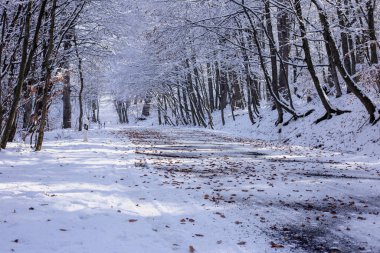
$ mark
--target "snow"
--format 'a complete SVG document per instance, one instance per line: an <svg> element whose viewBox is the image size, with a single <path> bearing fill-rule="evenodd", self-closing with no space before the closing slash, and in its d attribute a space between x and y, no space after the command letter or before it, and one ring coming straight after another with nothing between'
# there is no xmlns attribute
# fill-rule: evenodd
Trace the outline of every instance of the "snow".
<svg viewBox="0 0 380 253"><path fill-rule="evenodd" d="M301 118L296 121L292 121L289 125L282 128L282 139L281 143L312 148L316 148L333 151L355 154L367 155L373 157L380 157L380 128L379 124L373 126L369 124L367 114L363 106L350 95L345 95L338 99L334 99L334 105L343 110L349 110L352 112L336 116L329 120L323 121L318 124L314 124L315 120L324 115L323 107L305 118ZM252 125L248 118L247 110L242 110L235 112L236 116L236 120L232 121L232 116L230 111L226 111L226 125L223 126L220 119L219 113L214 114L215 129L229 133L233 136L238 136L246 138L257 139L268 141L275 145L278 144L278 130L274 123L277 119L276 112L271 110L271 106L264 106L261 110L262 118L258 119L256 124ZM296 110L301 112L309 109L318 108L318 104L313 103L308 105L304 105ZM375 100L379 104L380 102L379 95ZM285 121L290 117L288 116Z"/></svg>
<svg viewBox="0 0 380 253"><path fill-rule="evenodd" d="M53 252L193 252L293 252L330 252L333 248L344 252L380 252L379 194L380 166L379 128L364 124L367 119L358 117L354 121L348 113L316 125L312 123L322 111L283 128L283 142L279 143L274 124L275 114L263 109L267 116L257 125L251 126L245 111L238 111L236 121L232 121L230 113L226 112L227 126L222 126L215 114L215 130L190 127L155 126L155 115L132 126L114 125L116 116L110 98L102 98L101 119L108 122L105 130L93 125L89 132L89 142L83 142L83 135L73 130L57 130L47 133L43 152L34 152L24 143L11 143L9 149L0 152L0 252L48 253ZM361 108L354 103L345 107L364 115Z"/></svg>
<svg viewBox="0 0 380 253"><path fill-rule="evenodd" d="M113 101L114 100L112 96L113 95L107 94L109 95L105 95L101 96L99 104L99 117L101 122L105 122L107 127L107 125L113 125L117 123L118 122L118 118L115 107Z"/></svg>
<svg viewBox="0 0 380 253"><path fill-rule="evenodd" d="M222 132L198 129L150 127L120 127L90 130L89 143L83 143L81 135L73 131L57 131L49 133L42 153L31 152L25 144L12 144L11 148L0 153L0 194L1 204L0 215L0 252L189 252L191 246L198 252L309 252L295 242L296 227L314 235L309 247L320 247L318 236L324 238L326 246L346 249L350 247L365 247L368 252L377 252L380 248L380 227L378 223L379 161L362 155L357 157L337 152L310 149L298 146L276 146L266 142L231 137ZM277 249L272 245L280 245L285 247ZM289 231L295 234L290 235L283 231ZM330 206L340 204L335 208Z"/></svg>
<svg viewBox="0 0 380 253"><path fill-rule="evenodd" d="M0 252L90 252L123 252L127 249L133 252L166 252L170 249L183 249L189 247L192 236L193 225L190 221L185 225L180 224L180 218L195 217L195 223L213 226L202 213L205 209L196 201L187 200L187 194L181 193L172 196L170 188L164 188L157 182L145 187L140 172L134 165L134 146L126 140L119 141L107 132L96 130L92 135L90 143L85 143L65 132L70 138L48 141L42 153L32 153L23 146L14 146L11 150L1 154L1 179L0 187L1 207L0 216L2 221L0 227L3 241L0 245ZM224 252L236 251L237 246L224 246ZM203 239L204 247L211 252L222 252L207 246L207 242ZM226 230L222 225L220 231Z"/></svg>

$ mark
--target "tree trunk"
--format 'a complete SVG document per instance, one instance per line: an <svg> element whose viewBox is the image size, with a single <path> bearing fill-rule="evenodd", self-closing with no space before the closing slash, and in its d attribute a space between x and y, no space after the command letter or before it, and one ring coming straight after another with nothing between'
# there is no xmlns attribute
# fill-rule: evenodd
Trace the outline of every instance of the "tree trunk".
<svg viewBox="0 0 380 253"><path fill-rule="evenodd" d="M158 106L157 105L158 113L158 119L159 125L162 125L162 121L161 110L161 105L162 107L161 102L159 95L157 98L157 102Z"/></svg>
<svg viewBox="0 0 380 253"><path fill-rule="evenodd" d="M337 13L337 14L339 21L339 26L340 26L342 30L340 36L341 34L341 43L343 55L344 62L344 66L349 74L351 74L351 63L349 51L348 35L346 30L347 28L347 21L343 11L345 8L342 3L342 0L338 0Z"/></svg>
<svg viewBox="0 0 380 253"><path fill-rule="evenodd" d="M80 57L78 48L77 39L75 33L74 34L74 43L76 55L78 62L79 79L80 83L80 88L78 97L79 103L79 123L78 130L81 131L82 131L83 125L83 118L84 114L83 105L83 100L84 82L82 64L82 58Z"/></svg>
<svg viewBox="0 0 380 253"><path fill-rule="evenodd" d="M283 66L280 68L279 79L279 85L280 91L286 99L290 100L290 90L288 81L289 65L286 63L289 61L289 57L291 49L291 46L289 41L290 37L290 33L291 23L290 17L288 13L285 9L279 9L277 19L278 40L279 48L279 54L283 62ZM279 0L279 3L285 5L287 1L283 0Z"/></svg>
<svg viewBox="0 0 380 253"><path fill-rule="evenodd" d="M371 64L377 64L378 62L377 49L377 43L375 23L375 15L374 13L376 5L375 4L375 0L368 0L366 4L367 11L368 15L367 14L368 22L368 30L370 42L370 60Z"/></svg>
<svg viewBox="0 0 380 253"><path fill-rule="evenodd" d="M288 112L293 115L294 118L296 118L309 115L312 111L307 112L303 115L299 115L290 107L285 103L280 100L279 96L276 95L272 88L272 82L270 77L266 68L265 62L262 50L262 46L258 38L258 32L249 13L247 8L244 4L244 0L242 0L242 6L245 14L249 22L252 32L254 43L256 46L259 60L261 68L264 74L266 85L269 92L271 96L274 100L276 105L276 107L281 107ZM282 120L281 121L277 121L276 124L280 124L283 120L282 115L279 115L279 120Z"/></svg>
<svg viewBox="0 0 380 253"><path fill-rule="evenodd" d="M150 116L151 100L151 96L149 95L148 94L144 100L144 104L142 112L142 114L144 117L148 117Z"/></svg>
<svg viewBox="0 0 380 253"><path fill-rule="evenodd" d="M277 58L276 53L277 51L274 43L274 39L272 25L271 19L270 4L269 0L264 0L265 12L266 28L268 33L269 41L271 64L271 81L272 79L271 85L274 93L278 98L280 97L279 92L278 77ZM276 109L278 113L278 115L277 124L281 124L283 121L283 112L282 107L275 103Z"/></svg>
<svg viewBox="0 0 380 253"><path fill-rule="evenodd" d="M331 50L328 43L326 42L325 41L325 46L329 64L329 71L331 78L332 85L335 87L336 93L336 97L338 98L342 96L342 92L337 73L335 64L332 58Z"/></svg>
<svg viewBox="0 0 380 253"><path fill-rule="evenodd" d="M192 122L191 120L190 113L187 96L186 89L187 88L182 88L182 92L183 102L184 108L186 115L187 122L191 123Z"/></svg>
<svg viewBox="0 0 380 253"><path fill-rule="evenodd" d="M64 70L63 81L63 108L63 128L66 129L70 128L72 127L71 118L72 107L71 106L71 89L70 78L70 74L68 69L66 69Z"/></svg>
<svg viewBox="0 0 380 253"><path fill-rule="evenodd" d="M72 127L72 115L71 94L70 65L66 55L65 55L63 66L63 100L63 129L67 129ZM63 45L64 53L67 54L67 53L72 47L71 42L73 35L72 29L70 29L65 36L65 40ZM75 37L74 40L76 40Z"/></svg>
<svg viewBox="0 0 380 253"><path fill-rule="evenodd" d="M214 92L212 76L212 71L211 64L209 63L207 63L207 70L208 92L209 98L210 110L213 112L215 108L214 105Z"/></svg>
<svg viewBox="0 0 380 253"><path fill-rule="evenodd" d="M366 109L370 117L370 123L374 123L376 119L375 112L376 114L376 107L374 103L359 89L354 81L349 74L346 69L341 62L339 52L330 30L330 25L327 18L322 5L320 4L319 0L312 0L313 4L317 7L320 21L322 25L323 29L323 37L329 44L334 62L338 69L345 82L348 87L352 92L361 102Z"/></svg>
<svg viewBox="0 0 380 253"><path fill-rule="evenodd" d="M303 17L300 1L296 0L294 2L295 8L299 23L300 31L302 39L302 46L304 51L305 57L305 61L307 64L308 70L311 76L319 97L326 111L326 115L317 120L316 124L325 119L330 119L332 116L332 114L338 112L331 105L322 87L321 86L315 70L313 65L309 42L306 36L307 36L305 21Z"/></svg>
<svg viewBox="0 0 380 253"><path fill-rule="evenodd" d="M52 5L50 13L50 18L49 37L48 48L45 57L43 65L43 69L45 69L46 73L46 79L43 90L43 95L42 102L43 106L41 118L35 151L41 151L44 137L44 133L48 115L49 101L49 97L51 89L53 84L51 82L52 60L50 59L54 48L54 39L55 21L55 17L57 5L57 0L52 0Z"/></svg>
<svg viewBox="0 0 380 253"><path fill-rule="evenodd" d="M11 107L4 131L2 136L1 143L1 148L5 149L11 134L11 131L16 119L17 110L19 103L26 73L26 69L28 57L28 50L31 25L32 10L33 0L29 0L26 12L26 18L24 30L24 35L22 51L21 60L20 64L17 84L14 90L13 102Z"/></svg>

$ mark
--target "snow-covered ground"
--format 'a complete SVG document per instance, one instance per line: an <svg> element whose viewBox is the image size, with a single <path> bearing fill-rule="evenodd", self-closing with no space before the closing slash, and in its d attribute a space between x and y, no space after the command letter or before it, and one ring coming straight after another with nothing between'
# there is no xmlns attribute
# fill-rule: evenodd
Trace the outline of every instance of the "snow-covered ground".
<svg viewBox="0 0 380 253"><path fill-rule="evenodd" d="M106 126L113 125L117 124L119 120L117 115L113 100L114 100L112 96L110 95L105 95L100 98L99 107L99 116L100 120L102 123L106 123Z"/></svg>
<svg viewBox="0 0 380 253"><path fill-rule="evenodd" d="M380 201L380 158L374 154L336 152L310 148L300 145L279 144L242 138L232 138L230 133L200 129L152 127L119 127L91 130L89 143L82 142L82 136L73 131L56 131L49 133L42 152L36 153L23 144L12 144L9 149L0 151L0 252L50 253L55 252L166 252L334 252L380 252L380 225L379 221Z"/></svg>
<svg viewBox="0 0 380 253"><path fill-rule="evenodd" d="M339 108L346 110L350 110L353 112L337 116L333 116L332 119L324 121L318 124L313 123L315 120L324 115L324 110L318 110L307 117L298 119L297 121L291 121L289 125L282 127L282 131L281 142L288 144L334 151L338 151L371 156L380 156L380 123L374 126L368 123L369 119L363 107L356 101L351 101L345 96L346 100L339 100ZM215 129L230 133L233 136L239 136L254 139L260 139L274 143L278 143L278 130L274 123L277 118L276 111L271 110L270 106L261 109L262 118L258 119L256 124L252 125L248 117L246 109L235 112L235 122L230 112L226 112L226 125L222 126L219 113L214 115ZM297 111L304 112L314 107L310 106ZM291 117L286 114L285 121Z"/></svg>
<svg viewBox="0 0 380 253"><path fill-rule="evenodd" d="M312 148L316 148L331 151L359 154L372 157L380 157L380 122L374 126L368 123L369 119L368 115L363 107L352 94L346 94L337 99L332 99L332 104L342 110L348 110L352 112L341 115L332 117L332 119L323 121L318 124L313 123L319 118L323 116L325 112L319 101L314 101L310 103L301 102L295 106L298 113L304 113L311 109L317 109L313 113L304 118L300 118L296 121L292 121L286 126L282 127L281 143ZM277 112L273 110L271 104L262 104L260 111L260 116L255 119L256 123L252 124L249 119L247 109L235 111L235 120L234 120L229 106L225 111L225 126L222 123L220 110L213 113L213 119L214 129L227 133L233 137L239 137L248 138L254 140L261 140L268 141L274 144L279 142L278 128L275 124L277 117ZM153 115L145 121L133 123L142 126L158 126L157 113L153 110ZM373 99L380 109L380 94L374 94ZM291 116L285 113L284 122L288 121Z"/></svg>

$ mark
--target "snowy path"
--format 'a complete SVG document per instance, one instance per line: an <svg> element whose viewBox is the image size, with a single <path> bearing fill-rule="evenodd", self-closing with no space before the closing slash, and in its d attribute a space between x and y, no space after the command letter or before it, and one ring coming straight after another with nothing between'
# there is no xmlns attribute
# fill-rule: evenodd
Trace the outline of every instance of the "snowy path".
<svg viewBox="0 0 380 253"><path fill-rule="evenodd" d="M379 220L380 202L380 176L379 159L305 149L301 147L275 146L262 142L231 138L222 133L195 129L135 128L131 127L126 129L100 130L92 131L90 143L84 143L78 138L52 135L41 153L31 153L21 146L12 147L20 152L1 151L0 157L0 252L50 253L55 252L132 252L286 252L328 252L335 248L343 252L380 252L380 224Z"/></svg>

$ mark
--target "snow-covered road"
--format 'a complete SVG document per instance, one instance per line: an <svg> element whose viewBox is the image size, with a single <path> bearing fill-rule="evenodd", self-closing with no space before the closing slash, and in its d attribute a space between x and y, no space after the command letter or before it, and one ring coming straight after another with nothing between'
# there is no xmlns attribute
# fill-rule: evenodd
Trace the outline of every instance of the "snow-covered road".
<svg viewBox="0 0 380 253"><path fill-rule="evenodd" d="M364 157L291 146L280 146L258 141L233 138L224 133L197 129L128 127L128 128L90 131L90 143L83 143L81 137L69 132L51 134L43 152L39 153L30 152L24 146L15 144L9 151L0 151L0 252L50 253L55 252L86 252L97 253L128 252L135 253L155 252L334 252L380 252L380 223L379 219L380 203L380 165L377 157Z"/></svg>

